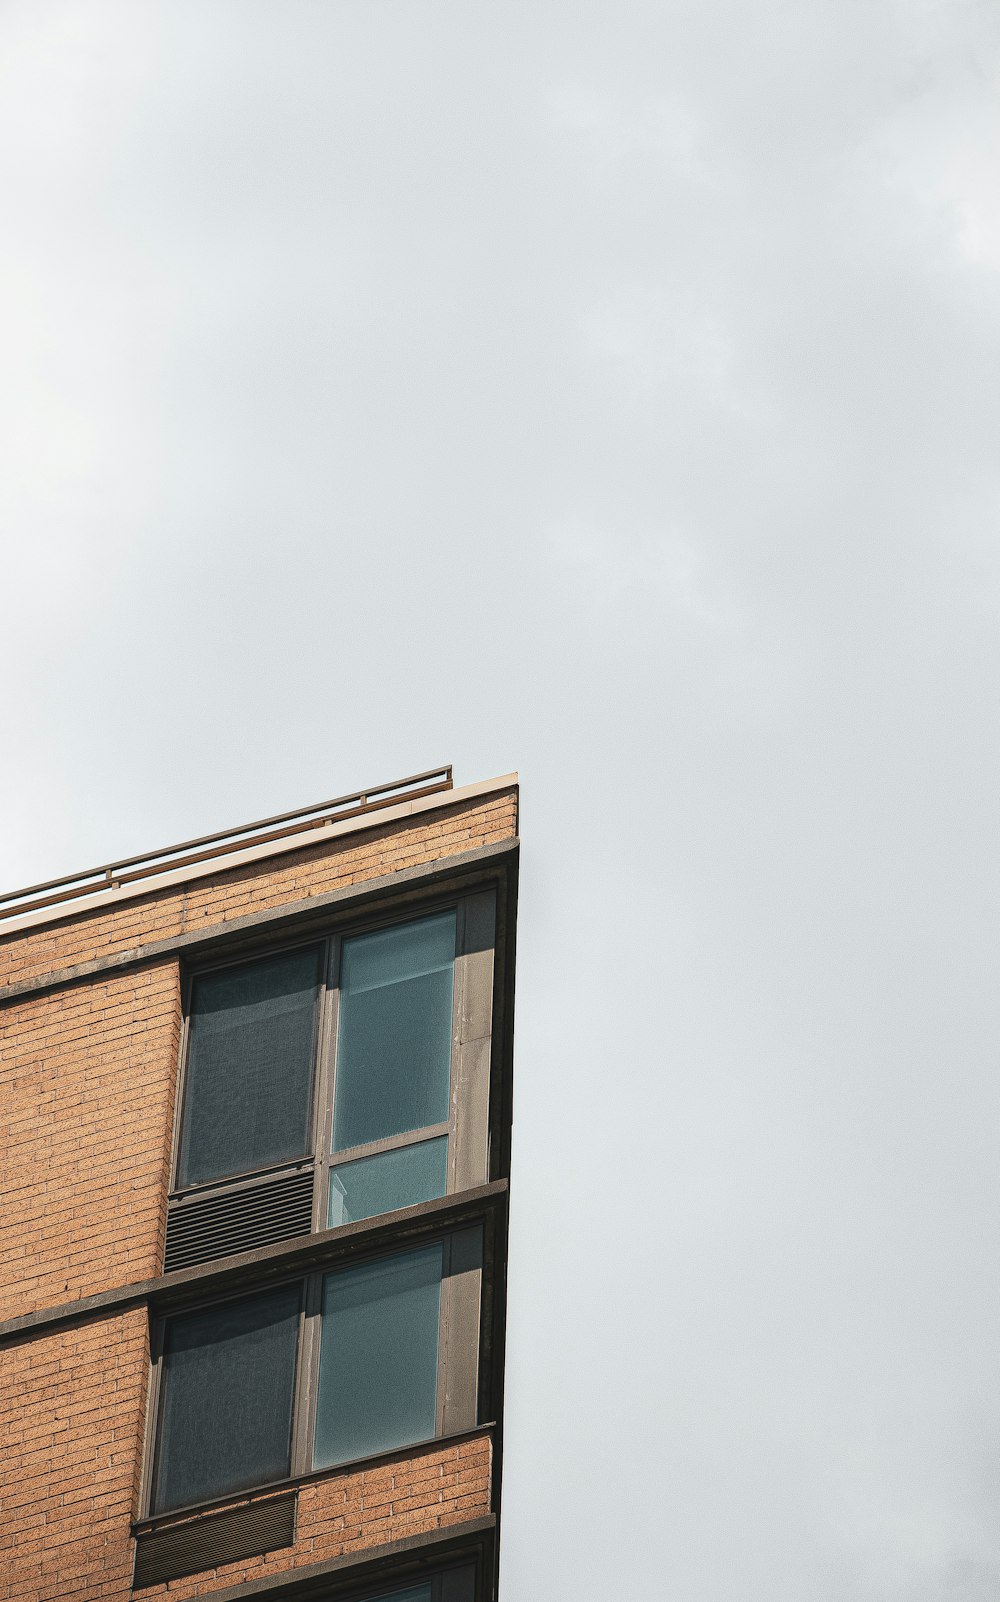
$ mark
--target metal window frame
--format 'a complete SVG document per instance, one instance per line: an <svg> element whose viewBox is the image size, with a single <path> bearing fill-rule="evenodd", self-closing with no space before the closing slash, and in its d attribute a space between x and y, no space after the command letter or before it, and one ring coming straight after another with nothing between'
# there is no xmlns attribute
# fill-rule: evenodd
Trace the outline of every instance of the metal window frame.
<svg viewBox="0 0 1000 1602"><path fill-rule="evenodd" d="M180 1517L204 1505L197 1502L153 1511L152 1502L159 1460L165 1384L165 1335L170 1320L290 1285L301 1287L287 1475L220 1494L209 1505L278 1488L314 1472L312 1466L319 1385L323 1281L330 1275L365 1263L383 1261L440 1241L443 1249L437 1344L437 1397L435 1434L427 1440L408 1443L385 1451L416 1450L442 1437L477 1428L479 1420L486 1269L486 1236L482 1223L433 1232L419 1245L386 1240L346 1264L332 1263L270 1281L261 1286L225 1292L161 1313L152 1320L145 1436L139 1497L140 1519ZM362 1458L328 1466L331 1474L348 1470Z"/></svg>
<svg viewBox="0 0 1000 1602"><path fill-rule="evenodd" d="M312 1232L326 1229L333 1166L448 1134L447 1195L488 1181L492 1091L491 1076L497 965L498 912L496 887L429 895L416 906L374 909L368 917L356 910L324 930L277 938L250 953L217 954L184 970L182 977L182 1012L167 1201L170 1213L209 1197L237 1194L278 1177L313 1170ZM320 972L314 1023L307 1152L274 1164L181 1187L177 1184L190 1055L190 1020L194 987L200 976L261 961L290 950L316 948ZM344 939L412 922L452 909L456 915L456 953L454 962L449 1107L448 1121L334 1153L332 1136L338 1053L341 955Z"/></svg>
<svg viewBox="0 0 1000 1602"><path fill-rule="evenodd" d="M476 1602L476 1563L461 1557L457 1562L446 1563L428 1573L402 1575L394 1579L383 1578L375 1583L362 1581L347 1586L315 1593L315 1602L394 1602L408 1591L422 1585L430 1585L430 1602Z"/></svg>
<svg viewBox="0 0 1000 1602"><path fill-rule="evenodd" d="M449 1140L445 1195L452 1191L453 1155L458 1133L455 1111L455 1094L460 966L464 925L464 897L436 898L414 914L413 909L366 920L361 926L336 931L330 938L328 980L330 1041L325 1066L325 1102L316 1153L318 1182L315 1187L314 1231L327 1227L332 1168L445 1135ZM455 954L452 973L452 1021L449 1066L448 1120L336 1151L333 1133L339 1059L339 1022L344 940L419 921L451 910L455 913Z"/></svg>
<svg viewBox="0 0 1000 1602"><path fill-rule="evenodd" d="M218 1293L194 1304L154 1318L151 1323L147 1418L141 1479L140 1506L145 1517L169 1517L184 1510L180 1508L163 1509L154 1514L152 1506L160 1454L165 1378L165 1337L167 1326L172 1319L203 1312L211 1308L250 1299L261 1294L295 1284L300 1288L298 1329L296 1336L295 1367L289 1440L289 1466L293 1466L300 1384L300 1363L305 1315L306 1281L305 1276L290 1274L256 1287ZM234 1501L250 1492L285 1483L290 1475L278 1480L235 1490L231 1493Z"/></svg>
<svg viewBox="0 0 1000 1602"><path fill-rule="evenodd" d="M219 955L214 959L182 970L182 1024L178 1049L178 1067L171 1137L168 1201L175 1204L217 1193L229 1193L249 1182L313 1166L322 1026L326 974L326 938L313 934L273 942L251 955ZM305 1151L295 1157L183 1186L178 1185L185 1104L188 1090L190 1059L190 1025L194 987L200 978L229 969L248 966L291 951L309 949L317 951L318 980L316 1004L314 1009L310 1091Z"/></svg>

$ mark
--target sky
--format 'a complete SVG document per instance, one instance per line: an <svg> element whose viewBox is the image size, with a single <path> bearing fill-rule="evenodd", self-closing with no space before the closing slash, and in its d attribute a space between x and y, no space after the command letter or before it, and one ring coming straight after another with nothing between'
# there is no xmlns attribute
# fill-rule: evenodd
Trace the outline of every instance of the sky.
<svg viewBox="0 0 1000 1602"><path fill-rule="evenodd" d="M519 769L523 847L501 1602L993 1602L1000 1590L1000 884L998 710L1000 695L1000 10L970 0L239 0L1 0L0 22L0 880L7 888L452 761L459 784Z"/></svg>

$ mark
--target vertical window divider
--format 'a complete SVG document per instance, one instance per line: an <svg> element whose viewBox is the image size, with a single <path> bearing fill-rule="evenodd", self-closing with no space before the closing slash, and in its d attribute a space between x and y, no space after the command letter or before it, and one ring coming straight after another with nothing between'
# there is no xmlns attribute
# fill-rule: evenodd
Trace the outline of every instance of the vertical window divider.
<svg viewBox="0 0 1000 1602"><path fill-rule="evenodd" d="M291 1467L293 1478L308 1473L312 1465L312 1443L314 1435L321 1325L322 1274L314 1273L306 1277L303 1288L302 1317L300 1323L298 1363L293 1421L293 1436L291 1456Z"/></svg>
<svg viewBox="0 0 1000 1602"><path fill-rule="evenodd" d="M457 1189L459 1146L458 1133L461 1069L462 1020L464 1008L465 964L460 960L465 946L466 916L466 897L460 897L456 904L456 928L455 959L453 967L453 1004L449 1096L449 1133L446 1193L450 1194Z"/></svg>
<svg viewBox="0 0 1000 1602"><path fill-rule="evenodd" d="M329 1179L332 1139L332 1116L339 1003L339 971L341 936L334 932L325 942L320 1021L315 1080L313 1156L314 1166L313 1232L327 1228Z"/></svg>
<svg viewBox="0 0 1000 1602"><path fill-rule="evenodd" d="M181 971L181 1023L178 1046L178 1070L176 1076L167 1190L168 1196L176 1189L181 1156L180 1149L181 1124L186 1086L189 1049L190 1015L194 981L194 973Z"/></svg>
<svg viewBox="0 0 1000 1602"><path fill-rule="evenodd" d="M453 1130L449 1156L449 1191L459 1191L487 1181L489 1166L489 1092L491 1072L495 971L496 899L492 890L463 896L459 904L455 970L455 1026L452 1068L452 1106Z"/></svg>
<svg viewBox="0 0 1000 1602"><path fill-rule="evenodd" d="M445 1433L445 1425L447 1402L447 1376L451 1299L449 1291L451 1272L451 1234L442 1238L442 1273L440 1289L436 1385L435 1432L439 1437Z"/></svg>
<svg viewBox="0 0 1000 1602"><path fill-rule="evenodd" d="M448 1434L475 1427L479 1418L479 1382L481 1375L482 1335L482 1295L485 1238L482 1225L450 1230L444 1241L438 1363L438 1434Z"/></svg>
<svg viewBox="0 0 1000 1602"><path fill-rule="evenodd" d="M148 1391L141 1470L139 1480L136 1516L143 1517L152 1505L154 1460L162 1391L162 1361L164 1322L147 1309L149 1341Z"/></svg>

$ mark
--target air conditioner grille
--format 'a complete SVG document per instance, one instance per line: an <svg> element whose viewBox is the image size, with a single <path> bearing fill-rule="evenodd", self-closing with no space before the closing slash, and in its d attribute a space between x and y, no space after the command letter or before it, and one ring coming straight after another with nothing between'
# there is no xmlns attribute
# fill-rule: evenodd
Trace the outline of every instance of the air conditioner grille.
<svg viewBox="0 0 1000 1602"><path fill-rule="evenodd" d="M295 1495L275 1499L174 1526L143 1533L138 1536L133 1584L133 1590L160 1584L230 1562L290 1546L294 1541Z"/></svg>
<svg viewBox="0 0 1000 1602"><path fill-rule="evenodd" d="M199 1200L171 1203L167 1220L164 1272L172 1271L310 1233L312 1220L313 1172L309 1171L280 1176L270 1181Z"/></svg>

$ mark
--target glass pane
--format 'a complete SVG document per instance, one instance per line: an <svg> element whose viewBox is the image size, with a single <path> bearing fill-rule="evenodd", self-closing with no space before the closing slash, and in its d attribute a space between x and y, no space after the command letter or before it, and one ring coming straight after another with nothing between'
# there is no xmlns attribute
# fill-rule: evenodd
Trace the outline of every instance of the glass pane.
<svg viewBox="0 0 1000 1602"><path fill-rule="evenodd" d="M316 1006L320 976L319 948L289 952L197 978L193 986L178 1184L184 1186L251 1170L307 1153Z"/></svg>
<svg viewBox="0 0 1000 1602"><path fill-rule="evenodd" d="M382 1592L376 1597L371 1598L369 1602L431 1602L432 1594L432 1582L428 1581L416 1586L409 1587L403 1591Z"/></svg>
<svg viewBox="0 0 1000 1602"><path fill-rule="evenodd" d="M449 1109L453 979L456 923L454 911L346 940L343 947L333 1149L340 1150L447 1120Z"/></svg>
<svg viewBox="0 0 1000 1602"><path fill-rule="evenodd" d="M333 1227L443 1196L447 1187L448 1136L437 1138L342 1165L331 1171L328 1217L328 1226Z"/></svg>
<svg viewBox="0 0 1000 1602"><path fill-rule="evenodd" d="M432 1602L432 1581L429 1580L418 1584L409 1586L402 1590L394 1590L390 1592L380 1591L376 1594L367 1594L358 1602Z"/></svg>
<svg viewBox="0 0 1000 1602"><path fill-rule="evenodd" d="M154 1512L204 1500L285 1476L290 1472L289 1454L301 1287L294 1285L172 1318L166 1326Z"/></svg>
<svg viewBox="0 0 1000 1602"><path fill-rule="evenodd" d="M325 1277L314 1465L317 1469L434 1437L436 1421L438 1331L443 1247L440 1243Z"/></svg>

